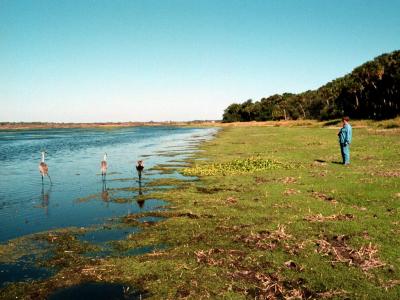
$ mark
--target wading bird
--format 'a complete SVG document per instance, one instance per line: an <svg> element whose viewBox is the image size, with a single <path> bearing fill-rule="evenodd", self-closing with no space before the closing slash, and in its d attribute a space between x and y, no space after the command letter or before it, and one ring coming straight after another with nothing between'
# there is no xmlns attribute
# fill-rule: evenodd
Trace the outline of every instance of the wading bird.
<svg viewBox="0 0 400 300"><path fill-rule="evenodd" d="M107 169L107 153L105 153L104 156L103 161L101 161L101 169L102 179L105 180Z"/></svg>
<svg viewBox="0 0 400 300"><path fill-rule="evenodd" d="M52 184L52 182L48 172L48 166L45 162L45 151L42 151L41 154L42 154L42 158L40 163L39 165L39 169L42 179L42 185L43 183L43 178L44 176L48 176L49 179L51 184Z"/></svg>
<svg viewBox="0 0 400 300"><path fill-rule="evenodd" d="M137 161L136 169L138 173L139 181L140 181L142 176L142 172L144 169L144 164L143 160L138 160L140 161Z"/></svg>

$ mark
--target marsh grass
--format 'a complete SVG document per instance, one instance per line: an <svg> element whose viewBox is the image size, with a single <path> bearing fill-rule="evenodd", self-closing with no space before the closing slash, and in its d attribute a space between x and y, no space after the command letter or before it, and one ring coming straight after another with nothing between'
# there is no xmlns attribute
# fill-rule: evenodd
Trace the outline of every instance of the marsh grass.
<svg viewBox="0 0 400 300"><path fill-rule="evenodd" d="M199 298L227 299L307 299L331 298L336 299L400 299L400 259L399 255L400 235L400 177L395 176L400 169L400 136L396 133L380 134L367 128L354 128L351 167L335 163L341 159L335 129L326 128L227 126L217 134L217 138L201 145L202 152L186 161L203 166L214 164L228 164L235 160L244 161L250 157L296 166L289 168L269 168L237 174L204 174L196 181L182 181L174 179L162 179L152 182L148 186L171 185L177 188L156 192L153 196L170 202L169 210L126 216L121 220L128 226L137 226L141 217L164 217L162 221L143 226L141 231L115 243L115 247L124 251L154 245L165 245L163 249L157 249L147 254L88 260L76 260L78 264L67 264L52 278L27 284L21 283L9 286L1 293L10 298L46 295L56 287L73 285L87 280L122 283L149 292L149 297L155 299ZM67 239L67 245L76 241ZM200 162L198 158L208 158Z"/></svg>

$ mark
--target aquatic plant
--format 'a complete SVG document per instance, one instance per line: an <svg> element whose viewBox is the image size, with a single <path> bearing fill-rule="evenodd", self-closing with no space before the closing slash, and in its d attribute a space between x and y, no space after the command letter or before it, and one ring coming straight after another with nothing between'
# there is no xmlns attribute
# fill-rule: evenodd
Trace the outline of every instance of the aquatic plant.
<svg viewBox="0 0 400 300"><path fill-rule="evenodd" d="M195 176L202 176L225 175L233 175L247 173L251 173L265 170L269 170L281 168L290 168L290 165L279 162L274 160L261 158L262 157L251 157L244 159L236 159L228 162L197 165L191 168L187 168L181 171L184 175Z"/></svg>

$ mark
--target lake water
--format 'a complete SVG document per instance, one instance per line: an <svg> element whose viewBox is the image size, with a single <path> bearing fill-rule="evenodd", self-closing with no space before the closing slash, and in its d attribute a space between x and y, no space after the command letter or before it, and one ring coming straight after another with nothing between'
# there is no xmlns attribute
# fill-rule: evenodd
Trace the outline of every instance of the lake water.
<svg viewBox="0 0 400 300"><path fill-rule="evenodd" d="M48 230L72 226L81 227L104 223L107 219L136 212L152 210L166 204L162 199L150 199L140 204L135 201L139 191L125 191L125 187L139 187L136 177L135 163L139 159L144 159L146 170L158 164L166 164L187 158L194 151L193 146L212 137L216 128L139 127L130 128L102 129L65 129L10 131L0 131L0 243L25 235ZM47 151L46 161L53 184L45 178L43 186L38 169L42 149ZM154 171L144 173L143 186L150 181L162 177L173 177L184 178L178 173L165 175ZM100 162L103 158L104 152L108 154L108 171L106 188L104 187L100 173ZM112 201L119 198L133 200L131 201Z"/></svg>

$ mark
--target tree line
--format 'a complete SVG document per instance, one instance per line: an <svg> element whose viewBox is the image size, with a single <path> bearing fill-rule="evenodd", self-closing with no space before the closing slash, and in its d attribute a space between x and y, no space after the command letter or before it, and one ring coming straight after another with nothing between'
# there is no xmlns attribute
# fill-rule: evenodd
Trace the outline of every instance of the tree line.
<svg viewBox="0 0 400 300"><path fill-rule="evenodd" d="M326 84L315 90L309 90L299 94L287 93L273 95L254 102L250 99L242 103L233 103L226 108L223 115L223 122L254 121L301 119L314 119L325 120L338 118L344 115L348 115L353 118L378 119L386 119L395 117L400 114L400 50L381 55L372 60L367 62L356 68L350 73Z"/></svg>

